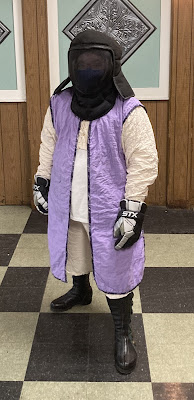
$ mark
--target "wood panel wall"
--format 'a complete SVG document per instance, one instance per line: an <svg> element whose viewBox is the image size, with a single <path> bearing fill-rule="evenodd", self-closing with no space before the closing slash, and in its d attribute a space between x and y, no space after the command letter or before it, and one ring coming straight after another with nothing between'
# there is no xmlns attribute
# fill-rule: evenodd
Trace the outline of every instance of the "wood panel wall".
<svg viewBox="0 0 194 400"><path fill-rule="evenodd" d="M33 208L32 193L32 186L34 174L38 165L38 155L40 143L40 134L46 110L49 104L49 92L50 94L49 81L48 44L47 33L47 11L46 0L22 0L23 23L24 35L25 69L27 99L27 103L0 103L0 204L19 204L31 204Z"/></svg>
<svg viewBox="0 0 194 400"><path fill-rule="evenodd" d="M146 200L147 204L158 205L166 205L167 203L167 150L168 123L168 111L169 101L143 101L152 124L155 136L158 153L159 161L159 171L158 176L154 184L149 187L149 192L148 196Z"/></svg>
<svg viewBox="0 0 194 400"><path fill-rule="evenodd" d="M34 180L33 178L39 163L40 134L42 127L45 113L48 106L50 97L49 74L48 42L47 11L47 5L46 0L35 0L31 1L27 0L22 0L23 23L24 35L24 45L25 61L26 81L27 103L28 138L29 136L29 149L31 164L31 187ZM31 192L31 204L33 208L32 193L32 189Z"/></svg>
<svg viewBox="0 0 194 400"><path fill-rule="evenodd" d="M148 204L167 205L171 207L194 207L194 150L193 133L194 95L193 68L194 56L193 52L194 44L194 0L172 0L171 58L170 101L143 101L146 107L154 129L159 158L159 174L157 180L149 189L149 194L146 200ZM33 176L37 169L40 140L40 134L46 110L49 104L49 74L47 24L47 9L46 0L22 0L24 39L27 103L0 103L0 204L32 204L32 188Z"/></svg>
<svg viewBox="0 0 194 400"><path fill-rule="evenodd" d="M171 87L169 107L169 132L168 149L169 153L168 162L168 173L167 204L179 207L188 207L194 204L192 197L193 179L193 173L194 165L192 157L193 145L193 115L194 111L193 98L193 57L194 37L193 33L194 15L194 1L190 0L172 0L172 40L171 51L172 55L171 68Z"/></svg>
<svg viewBox="0 0 194 400"><path fill-rule="evenodd" d="M5 204L9 205L13 204L17 205L24 204L30 204L30 199L31 195L30 190L30 165L28 135L26 109L26 103L1 103L0 106L0 205Z"/></svg>

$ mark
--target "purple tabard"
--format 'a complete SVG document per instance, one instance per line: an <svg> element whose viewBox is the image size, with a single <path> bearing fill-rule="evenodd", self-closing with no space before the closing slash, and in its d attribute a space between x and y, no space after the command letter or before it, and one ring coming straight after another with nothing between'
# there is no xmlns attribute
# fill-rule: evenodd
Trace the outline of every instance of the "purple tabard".
<svg viewBox="0 0 194 400"><path fill-rule="evenodd" d="M118 96L114 107L104 116L90 123L88 135L88 202L90 237L93 265L94 278L99 289L107 293L118 294L124 294L135 288L142 281L144 270L144 241L143 230L139 239L131 248L118 250L114 249L115 238L113 236L113 228L120 206L120 201L124 196L127 172L125 158L122 148L121 138L123 123L132 111L141 104L135 97L125 100ZM64 90L61 94L50 97L53 123L57 136L57 141L54 152L48 203L48 236L51 270L56 278L66 282L67 245L71 200L71 188L78 135L81 121L71 110L72 88Z"/></svg>

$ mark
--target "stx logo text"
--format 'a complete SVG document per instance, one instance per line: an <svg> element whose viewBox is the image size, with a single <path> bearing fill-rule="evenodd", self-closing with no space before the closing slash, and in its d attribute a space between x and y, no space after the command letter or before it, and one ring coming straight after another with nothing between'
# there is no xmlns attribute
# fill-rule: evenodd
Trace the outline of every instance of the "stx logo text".
<svg viewBox="0 0 194 400"><path fill-rule="evenodd" d="M137 218L138 214L138 212L127 211L123 211L122 216L124 217L133 218Z"/></svg>

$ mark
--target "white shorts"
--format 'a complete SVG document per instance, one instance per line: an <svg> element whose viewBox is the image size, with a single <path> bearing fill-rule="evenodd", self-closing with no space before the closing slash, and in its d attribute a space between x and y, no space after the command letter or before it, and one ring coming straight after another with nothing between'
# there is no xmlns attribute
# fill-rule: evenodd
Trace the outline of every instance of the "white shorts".
<svg viewBox="0 0 194 400"><path fill-rule="evenodd" d="M70 219L69 225L68 238L67 248L68 252L68 257L66 269L71 274L77 276L93 272L91 250L89 234L89 223L84 223Z"/></svg>
<svg viewBox="0 0 194 400"><path fill-rule="evenodd" d="M93 271L92 262L92 258L90 242L89 231L89 223L84 223L70 219L69 225L68 238L67 248L68 252L68 256L66 268L67 272L72 275L77 276L85 274L88 274ZM128 295L128 293L124 295L119 295L105 294L110 298L115 299L124 297Z"/></svg>

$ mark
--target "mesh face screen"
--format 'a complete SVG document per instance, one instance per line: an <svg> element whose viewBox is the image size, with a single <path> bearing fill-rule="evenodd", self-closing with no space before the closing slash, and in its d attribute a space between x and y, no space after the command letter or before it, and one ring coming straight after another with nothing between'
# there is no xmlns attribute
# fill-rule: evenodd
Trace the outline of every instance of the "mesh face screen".
<svg viewBox="0 0 194 400"><path fill-rule="evenodd" d="M94 90L99 89L112 79L113 75L113 62L111 53L107 50L93 49L87 50L71 50L69 53L69 69L70 77L73 83L77 89L87 93Z"/></svg>

